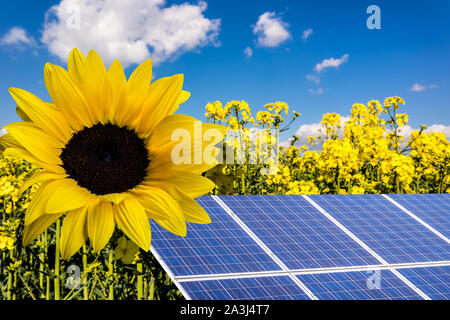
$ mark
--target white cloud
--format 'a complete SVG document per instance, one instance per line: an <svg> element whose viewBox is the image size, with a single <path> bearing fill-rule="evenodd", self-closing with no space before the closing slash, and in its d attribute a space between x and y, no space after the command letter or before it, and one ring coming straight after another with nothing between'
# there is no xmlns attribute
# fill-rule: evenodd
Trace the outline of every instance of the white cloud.
<svg viewBox="0 0 450 320"><path fill-rule="evenodd" d="M322 135L320 131L321 127L322 129L322 125L319 121L319 123L305 124L301 125L294 134L300 139L296 142L296 146L299 146L307 144L307 138L310 136L318 137ZM341 119L341 126L344 126L345 122L349 121L350 120L350 116L342 116ZM317 146L311 147L310 145L310 149L318 149L322 148L320 142ZM283 144L284 145L289 145L290 140L282 142Z"/></svg>
<svg viewBox="0 0 450 320"><path fill-rule="evenodd" d="M412 85L410 89L411 92L419 92L434 88L437 88L437 86L433 84L427 86L419 84L420 83L416 83Z"/></svg>
<svg viewBox="0 0 450 320"><path fill-rule="evenodd" d="M1 38L0 43L2 45L27 45L34 46L36 43L33 37L29 36L27 33L23 28L19 27L13 27Z"/></svg>
<svg viewBox="0 0 450 320"><path fill-rule="evenodd" d="M313 29L309 28L305 30L304 30L301 37L303 41L306 41L313 33Z"/></svg>
<svg viewBox="0 0 450 320"><path fill-rule="evenodd" d="M209 44L218 45L217 37L220 29L220 19L208 19L203 14L207 7L206 2L200 1L196 4L183 3L166 6L165 0L61 0L59 4L53 6L47 11L41 41L48 46L49 51L65 61L71 49L76 47L86 54L90 49L95 49L102 57L107 65L115 59L119 59L125 66L135 63L139 63L146 59L151 57L156 64L186 52L191 51Z"/></svg>
<svg viewBox="0 0 450 320"><path fill-rule="evenodd" d="M316 83L314 84L319 84L321 80L320 79L319 77L311 74L309 75L307 75L305 76L308 81L311 82Z"/></svg>
<svg viewBox="0 0 450 320"><path fill-rule="evenodd" d="M247 46L244 50L244 53L247 58L248 58L252 57L253 53L253 52L251 48Z"/></svg>
<svg viewBox="0 0 450 320"><path fill-rule="evenodd" d="M438 124L434 124L430 126L423 132L429 133L434 132L441 132L445 134L448 140L450 140L450 125L446 126L447 125Z"/></svg>
<svg viewBox="0 0 450 320"><path fill-rule="evenodd" d="M7 134L7 130L3 128L0 128L0 137Z"/></svg>
<svg viewBox="0 0 450 320"><path fill-rule="evenodd" d="M299 138L295 145L299 146L307 144L307 137L312 136L317 137L323 134L319 131L323 126L319 123L308 124L304 124L299 127L295 133ZM434 124L429 126L424 132L426 133L437 132L444 133L449 141L450 139L450 125ZM420 129L414 128L409 125L404 125L400 130L399 134L403 135L407 142L412 132ZM341 126L345 127L344 126L346 122L350 120L350 116L342 116L341 119ZM285 141L281 142L280 141L280 145L289 146L291 138ZM317 146L311 147L310 145L310 149L317 150L321 150L321 142Z"/></svg>
<svg viewBox="0 0 450 320"><path fill-rule="evenodd" d="M450 139L450 125L437 124L433 124L429 126L422 132L427 133L438 132L443 133L446 135L447 139ZM412 132L415 131L419 130L418 128L414 128L409 125L405 125L405 126L401 128L401 134L405 136L406 140L410 137Z"/></svg>
<svg viewBox="0 0 450 320"><path fill-rule="evenodd" d="M340 66L342 64L348 61L349 54L345 54L340 58L331 58L323 60L321 63L316 64L316 65L314 68L315 71L318 72L318 73L327 68L333 67L336 68Z"/></svg>
<svg viewBox="0 0 450 320"><path fill-rule="evenodd" d="M266 47L276 47L292 37L287 29L289 25L282 20L281 18L276 16L275 12L266 12L261 15L260 16L255 26L253 26L253 32L257 37L257 42L259 46Z"/></svg>
<svg viewBox="0 0 450 320"><path fill-rule="evenodd" d="M312 93L310 94L315 94L320 95L324 93L324 89L321 87L320 87L316 89L308 89L308 92Z"/></svg>

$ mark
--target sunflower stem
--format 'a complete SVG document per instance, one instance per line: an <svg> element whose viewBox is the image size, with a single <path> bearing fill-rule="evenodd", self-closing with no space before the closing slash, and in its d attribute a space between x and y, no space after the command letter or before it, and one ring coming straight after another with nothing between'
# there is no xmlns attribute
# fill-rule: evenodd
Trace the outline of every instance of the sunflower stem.
<svg viewBox="0 0 450 320"><path fill-rule="evenodd" d="M47 257L48 257L48 235L47 230L45 230L44 235L44 256ZM46 300L50 300L50 277L47 273L46 280Z"/></svg>
<svg viewBox="0 0 450 320"><path fill-rule="evenodd" d="M39 270L39 287L43 293L44 291L44 262L45 256L44 249L42 246L39 256L40 261ZM44 236L44 234L41 234L40 239L42 244L44 244L46 242Z"/></svg>
<svg viewBox="0 0 450 320"><path fill-rule="evenodd" d="M55 259L55 268L54 289L54 295L55 293L54 299L56 300L60 300L60 230L61 226L60 219L58 219L56 223L56 238Z"/></svg>
<svg viewBox="0 0 450 320"><path fill-rule="evenodd" d="M108 271L109 269L108 275L109 273L109 279L111 283L109 286L109 294L108 299L110 300L114 300L114 285L112 280L113 280L114 267L113 260L113 253L112 249L109 253L108 266Z"/></svg>
<svg viewBox="0 0 450 320"><path fill-rule="evenodd" d="M12 291L11 293L12 285L12 273L10 269L8 269L8 273L7 288L7 300L11 300L12 298ZM13 257L12 250L10 250L10 258L12 258Z"/></svg>
<svg viewBox="0 0 450 320"><path fill-rule="evenodd" d="M83 245L83 255L82 259L83 267L83 272L85 276L83 278L83 296L84 300L88 300L89 296L89 291L87 283L87 266L88 268L87 260L87 256L88 250L86 245L84 243Z"/></svg>
<svg viewBox="0 0 450 320"><path fill-rule="evenodd" d="M137 270L138 274L137 276L138 296L138 300L142 300L143 298L143 279L142 270L143 272L142 264L143 263L139 262L137 264Z"/></svg>
<svg viewBox="0 0 450 320"><path fill-rule="evenodd" d="M149 300L154 300L154 288L155 290L154 286L155 278L154 280L153 275L150 279L149 297Z"/></svg>

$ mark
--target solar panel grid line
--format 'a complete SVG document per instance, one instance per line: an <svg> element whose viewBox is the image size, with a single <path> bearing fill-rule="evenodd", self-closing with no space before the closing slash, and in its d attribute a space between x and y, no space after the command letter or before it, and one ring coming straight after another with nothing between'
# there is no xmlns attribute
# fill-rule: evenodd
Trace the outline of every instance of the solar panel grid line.
<svg viewBox="0 0 450 320"><path fill-rule="evenodd" d="M209 214L214 223L208 224L188 224L189 231L185 237L180 237L169 232L155 223L151 221L153 231L152 244L158 251L175 276L203 274L267 271L282 270L271 257L264 252L232 218L229 214L224 211L212 197L201 197L196 199Z"/></svg>
<svg viewBox="0 0 450 320"><path fill-rule="evenodd" d="M367 271L380 270L416 268L433 267L443 267L450 266L450 261L437 261L435 262L403 263L398 264L376 265L352 266L341 267L323 268L299 269L289 269L289 271L280 270L280 271L245 272L241 273L206 274L201 275L179 276L173 277L179 282L199 281L206 280L215 280L244 278L278 276L286 276L290 273L294 275L309 274L332 273L359 271Z"/></svg>
<svg viewBox="0 0 450 320"><path fill-rule="evenodd" d="M396 201L415 215L430 225L436 230L448 238L450 238L450 194L390 194L389 197Z"/></svg>
<svg viewBox="0 0 450 320"><path fill-rule="evenodd" d="M302 195L303 199L304 198L318 210L339 227L343 231L372 255L384 265L388 265L388 262L379 255L361 240L349 230L330 214L326 211L319 205L309 197L306 195ZM393 273L418 294L422 297L427 300L432 300L428 296L407 279L401 274L398 271L394 270Z"/></svg>
<svg viewBox="0 0 450 320"><path fill-rule="evenodd" d="M320 212L324 215L331 221L340 229L345 233L363 248L384 265L388 265L388 262L385 260L368 246L349 230L330 214L309 197L307 195L303 195L301 196L305 199L312 205Z"/></svg>
<svg viewBox="0 0 450 320"><path fill-rule="evenodd" d="M450 296L450 266L434 266L436 267L401 269L398 270L420 288L427 293L427 295L434 300L449 300Z"/></svg>
<svg viewBox="0 0 450 320"><path fill-rule="evenodd" d="M384 259L390 263L450 260L450 245L399 208L380 195L314 195L308 196L324 209ZM440 226L444 232L446 227L450 228L450 224ZM450 218L447 213L442 212L443 216ZM397 197L399 203L403 197Z"/></svg>
<svg viewBox="0 0 450 320"><path fill-rule="evenodd" d="M176 277L177 281L181 283L187 282L198 281L216 280L235 279L251 278L270 277L284 276L288 276L292 272L281 270L283 271L260 272L246 272L242 273L218 274L211 275L207 274L203 275L187 276L180 276Z"/></svg>
<svg viewBox="0 0 450 320"><path fill-rule="evenodd" d="M211 196L230 216L234 219L253 240L273 259L283 270L288 271L289 276L307 295L307 296L313 300L318 300L316 296L296 277L289 272L289 270L285 264L266 246L236 215L219 197L215 196Z"/></svg>
<svg viewBox="0 0 450 320"><path fill-rule="evenodd" d="M359 271L332 273L314 274L306 274L297 276L317 295L319 299L330 300L349 300L384 299L382 300L411 299L418 300L423 298L412 288L395 275L389 268L378 272L363 272Z"/></svg>
<svg viewBox="0 0 450 320"><path fill-rule="evenodd" d="M449 239L434 228L430 225L421 219L409 210L407 209L399 203L387 195L383 194L382 196L393 204L399 208L404 212L417 221L432 232L445 241L450 244L450 239Z"/></svg>
<svg viewBox="0 0 450 320"><path fill-rule="evenodd" d="M222 200L259 238L289 269L324 267L333 267L355 265L371 265L380 262L362 248L352 239L343 232L334 224L304 199L300 196L288 195L269 195L267 196L219 196Z"/></svg>
<svg viewBox="0 0 450 320"><path fill-rule="evenodd" d="M292 269L289 271L295 275L306 274L328 273L341 272L364 271L373 270L396 269L404 269L408 268L415 269L413 268L436 267L443 267L450 266L450 261L438 261L434 262L407 263L379 265L355 266L338 267L330 268L325 268L303 269Z"/></svg>
<svg viewBox="0 0 450 320"><path fill-rule="evenodd" d="M172 280L172 281L185 298L187 300L192 300L190 296L183 286L179 283L174 275L170 269L152 245L150 249L150 250L161 266L164 270L169 276Z"/></svg>
<svg viewBox="0 0 450 320"><path fill-rule="evenodd" d="M408 279L397 270L395 269L390 269L391 271L392 272L405 283L422 297L425 299L423 300L431 300L431 298L427 295L420 289Z"/></svg>

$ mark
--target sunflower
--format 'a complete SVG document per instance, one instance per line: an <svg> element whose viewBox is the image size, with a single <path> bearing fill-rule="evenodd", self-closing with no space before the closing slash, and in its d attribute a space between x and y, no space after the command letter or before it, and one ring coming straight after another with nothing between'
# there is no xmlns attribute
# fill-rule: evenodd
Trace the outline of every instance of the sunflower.
<svg viewBox="0 0 450 320"><path fill-rule="evenodd" d="M107 71L98 54L92 49L86 57L78 49L73 49L69 55L67 71L58 65L46 64L44 71L45 85L53 102L49 103L22 89L10 88L10 93L18 105L17 112L23 121L12 123L5 127L7 134L0 137L0 143L7 154L17 156L30 162L40 169L23 184L21 193L35 183L41 183L32 199L25 215L23 245L28 244L58 219L64 215L61 231L60 246L62 259L67 259L77 252L87 239L95 252L99 252L109 241L117 225L129 239L146 251L150 249L151 239L150 218L175 235L186 236L186 222L205 224L211 221L208 215L194 199L209 192L215 184L200 174L212 167L216 163L175 164L170 158L175 142L170 139L174 130L183 129L191 133L193 145L195 136L195 119L186 115L174 114L178 107L189 98L190 94L182 89L184 75L175 75L152 82L152 63L150 59L138 66L127 80L120 62L115 60ZM211 124L202 124L202 130L217 129L224 133L224 127Z"/></svg>

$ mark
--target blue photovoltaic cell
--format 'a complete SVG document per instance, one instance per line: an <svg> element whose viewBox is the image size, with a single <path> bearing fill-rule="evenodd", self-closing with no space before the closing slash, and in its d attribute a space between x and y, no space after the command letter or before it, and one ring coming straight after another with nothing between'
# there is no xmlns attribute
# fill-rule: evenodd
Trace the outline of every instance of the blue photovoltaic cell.
<svg viewBox="0 0 450 320"><path fill-rule="evenodd" d="M408 215L399 208L380 195L314 195L309 197L319 205L385 260L389 263L403 263L437 261L445 261L450 260L450 244L440 238L417 221Z"/></svg>
<svg viewBox="0 0 450 320"><path fill-rule="evenodd" d="M175 276L230 273L249 272L280 270L278 266L219 205L210 197L202 197L195 200L210 214L212 223L204 225L198 224L188 224L187 237L180 237L169 232L152 222L152 247L156 250Z"/></svg>
<svg viewBox="0 0 450 320"><path fill-rule="evenodd" d="M399 272L403 275L417 287L423 292L427 295L433 300L450 300L450 266L440 266L438 267L422 267L418 268L398 269Z"/></svg>
<svg viewBox="0 0 450 320"><path fill-rule="evenodd" d="M247 300L309 300L309 297L296 285L294 281L287 276L277 276L273 277L241 278L235 279L213 280L198 281L180 282L183 287L193 300L232 300L236 299Z"/></svg>
<svg viewBox="0 0 450 320"><path fill-rule="evenodd" d="M358 271L346 272L326 273L298 275L298 277L309 290L320 300L422 300L422 297L397 277L390 270L380 270L376 271Z"/></svg>
<svg viewBox="0 0 450 320"><path fill-rule="evenodd" d="M450 238L450 194L397 194L388 196L400 204L412 213L435 229L446 237Z"/></svg>
<svg viewBox="0 0 450 320"><path fill-rule="evenodd" d="M221 196L220 198L258 237L289 269L297 269L381 264L377 260L335 225L328 218L318 211L301 196L272 195L268 196Z"/></svg>

